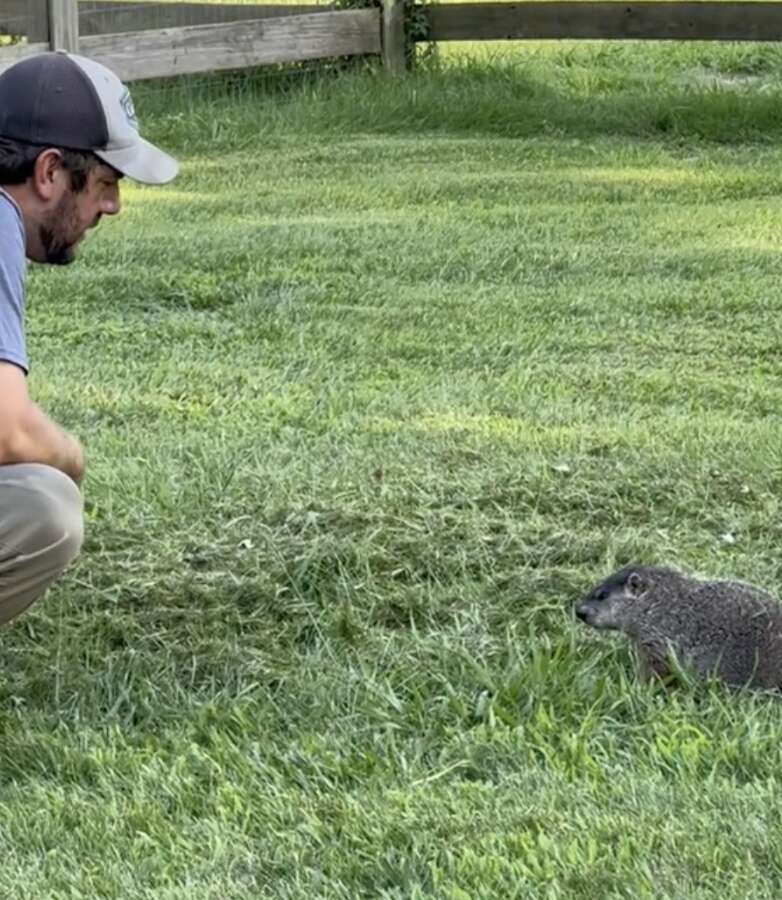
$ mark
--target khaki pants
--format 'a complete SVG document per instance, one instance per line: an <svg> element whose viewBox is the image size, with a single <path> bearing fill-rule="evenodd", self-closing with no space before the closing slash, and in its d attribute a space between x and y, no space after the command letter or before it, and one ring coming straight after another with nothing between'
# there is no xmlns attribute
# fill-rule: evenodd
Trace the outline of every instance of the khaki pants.
<svg viewBox="0 0 782 900"><path fill-rule="evenodd" d="M82 499L79 490L69 477L52 467L36 464L0 466L0 623L7 622L22 612L46 590L78 555L83 539Z"/></svg>

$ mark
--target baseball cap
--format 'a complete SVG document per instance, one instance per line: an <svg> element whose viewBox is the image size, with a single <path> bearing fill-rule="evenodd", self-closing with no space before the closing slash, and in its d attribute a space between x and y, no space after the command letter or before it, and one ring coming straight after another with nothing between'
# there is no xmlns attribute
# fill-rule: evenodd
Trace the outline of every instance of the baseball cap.
<svg viewBox="0 0 782 900"><path fill-rule="evenodd" d="M176 176L179 166L173 158L140 136L138 122L129 90L112 71L100 63L79 55L57 51L38 54L19 61L0 74L0 136L25 142L91 152L129 178L147 184L165 184Z"/></svg>

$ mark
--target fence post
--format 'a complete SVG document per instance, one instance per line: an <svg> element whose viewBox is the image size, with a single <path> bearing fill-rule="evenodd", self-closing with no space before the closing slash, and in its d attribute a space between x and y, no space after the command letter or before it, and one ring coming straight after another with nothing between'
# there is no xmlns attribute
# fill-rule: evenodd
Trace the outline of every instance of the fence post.
<svg viewBox="0 0 782 900"><path fill-rule="evenodd" d="M406 67L406 55L404 25L404 0L383 0L382 27L382 57L384 67L393 75L399 75L404 74Z"/></svg>
<svg viewBox="0 0 782 900"><path fill-rule="evenodd" d="M51 50L64 50L71 53L79 53L78 0L48 0L49 28L49 38Z"/></svg>

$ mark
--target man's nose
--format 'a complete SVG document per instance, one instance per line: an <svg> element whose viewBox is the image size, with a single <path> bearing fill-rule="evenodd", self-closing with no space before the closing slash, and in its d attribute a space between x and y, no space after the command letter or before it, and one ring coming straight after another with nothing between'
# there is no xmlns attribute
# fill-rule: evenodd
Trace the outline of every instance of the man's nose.
<svg viewBox="0 0 782 900"><path fill-rule="evenodd" d="M118 214L121 209L121 202L119 188L105 196L101 205L101 213L109 216Z"/></svg>

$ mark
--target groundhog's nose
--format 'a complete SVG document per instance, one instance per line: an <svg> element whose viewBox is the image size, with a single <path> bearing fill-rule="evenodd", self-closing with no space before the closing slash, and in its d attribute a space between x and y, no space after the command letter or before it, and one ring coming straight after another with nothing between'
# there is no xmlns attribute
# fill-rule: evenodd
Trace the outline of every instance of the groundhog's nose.
<svg viewBox="0 0 782 900"><path fill-rule="evenodd" d="M589 609L584 605L578 605L575 610L576 616L583 621L587 621Z"/></svg>

